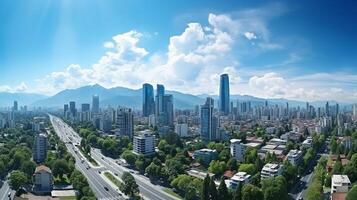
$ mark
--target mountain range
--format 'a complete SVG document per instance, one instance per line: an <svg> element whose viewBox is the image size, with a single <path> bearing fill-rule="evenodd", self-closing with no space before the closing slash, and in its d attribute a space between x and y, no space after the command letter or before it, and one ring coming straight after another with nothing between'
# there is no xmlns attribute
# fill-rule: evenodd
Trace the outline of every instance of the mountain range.
<svg viewBox="0 0 357 200"><path fill-rule="evenodd" d="M75 89L66 89L52 96L46 96L37 94L21 93L5 93L7 92L0 93L0 107L7 107L12 106L12 102L16 99L19 103L19 105L26 105L38 107L55 108L61 108L66 103L70 101L75 101L78 108L81 103L91 103L92 95L97 94L100 98L100 103L101 107L112 106L112 107L123 106L129 107L137 109L141 109L142 103L142 89L131 89L123 87L104 88L100 85L96 84L82 87ZM205 98L209 96L217 100L219 96L215 95L195 95L174 91L168 91L165 92L173 95L175 108L181 109L194 108L194 106L203 104L205 102ZM279 99L265 99L247 95L231 95L231 101L250 101L253 105L262 104L267 100L270 104L285 105L287 101L291 107L299 106L304 107L307 103L302 101L289 100L281 98ZM317 102L310 102L310 105L317 106L323 106L326 102L315 101ZM330 105L337 103L334 101L330 101ZM341 105L347 105L346 103Z"/></svg>

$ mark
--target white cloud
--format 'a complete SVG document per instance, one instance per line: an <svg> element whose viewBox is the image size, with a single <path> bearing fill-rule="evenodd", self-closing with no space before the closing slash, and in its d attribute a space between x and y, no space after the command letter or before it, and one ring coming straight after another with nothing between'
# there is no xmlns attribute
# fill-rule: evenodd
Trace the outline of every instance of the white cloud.
<svg viewBox="0 0 357 200"><path fill-rule="evenodd" d="M114 48L114 43L112 42L106 42L102 45L106 48L110 48L108 49Z"/></svg>
<svg viewBox="0 0 357 200"><path fill-rule="evenodd" d="M257 39L257 36L252 32L245 32L244 35L248 40L252 40Z"/></svg>
<svg viewBox="0 0 357 200"><path fill-rule="evenodd" d="M204 25L200 23L189 23L182 33L170 37L166 52L150 52L139 44L143 34L134 30L113 36L111 41L107 41L103 44L108 50L98 61L90 67L84 67L74 64L70 65L64 71L53 72L38 80L37 91L51 94L67 88L75 88L85 85L98 83L106 87L125 86L123 87L139 88L145 81L153 84L163 83L167 88L195 94L209 93L213 94L218 92L220 74L227 72L230 76L231 90L233 94L239 93L272 98L287 98L303 100L320 100L325 98L332 99L334 93L339 92L338 99L357 100L356 96L351 95L347 98L346 93L352 90L347 90L342 86L347 83L356 86L357 82L357 75L339 76L332 74L314 74L291 78L272 72L261 74L262 72L254 73L248 77L242 78L243 74L252 74L253 69L242 69L237 53L247 50L240 48L245 39L254 41L255 47L266 51L284 48L283 45L273 41L265 21L269 13L260 14L262 11L252 10L235 16L223 14L218 15L212 13L208 15L208 24ZM291 53L288 59L280 65L290 65L303 58L297 54ZM5 86L0 86L0 90L12 90ZM320 85L326 82L330 88ZM28 89L25 86L18 88Z"/></svg>
<svg viewBox="0 0 357 200"><path fill-rule="evenodd" d="M27 84L25 82L21 82L20 84L13 87L12 87L8 85L0 85L0 92L12 92L10 93L19 92L27 92L28 88Z"/></svg>

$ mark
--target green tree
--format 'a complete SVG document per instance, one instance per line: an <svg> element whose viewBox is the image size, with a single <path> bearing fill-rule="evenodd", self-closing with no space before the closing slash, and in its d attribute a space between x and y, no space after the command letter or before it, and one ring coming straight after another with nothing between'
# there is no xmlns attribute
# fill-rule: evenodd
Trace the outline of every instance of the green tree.
<svg viewBox="0 0 357 200"><path fill-rule="evenodd" d="M135 162L137 157L132 151L128 150L127 150L123 152L122 156L123 160L124 158L128 164L133 166L134 164L135 166Z"/></svg>
<svg viewBox="0 0 357 200"><path fill-rule="evenodd" d="M9 184L11 188L12 189L16 191L17 191L26 184L28 180L26 174L23 172L16 170L12 172L11 173L9 179Z"/></svg>
<svg viewBox="0 0 357 200"><path fill-rule="evenodd" d="M59 176L60 179L62 179L64 174L67 174L69 171L68 163L64 159L60 159L58 160L57 160L53 163L52 172L54 176Z"/></svg>
<svg viewBox="0 0 357 200"><path fill-rule="evenodd" d="M357 185L354 185L351 190L347 193L346 200L356 200L357 198Z"/></svg>
<svg viewBox="0 0 357 200"><path fill-rule="evenodd" d="M36 166L36 164L32 161L26 161L22 163L21 170L23 172L26 174L28 179L30 180L34 173Z"/></svg>
<svg viewBox="0 0 357 200"><path fill-rule="evenodd" d="M156 165L153 161L145 170L145 173L147 173L150 179L156 179L160 178L161 170L161 166Z"/></svg>
<svg viewBox="0 0 357 200"><path fill-rule="evenodd" d="M263 192L257 187L253 185L249 184L245 184L243 187L242 192L242 200L263 200L264 198Z"/></svg>
<svg viewBox="0 0 357 200"><path fill-rule="evenodd" d="M217 200L217 191L216 186L214 182L213 178L210 179L209 188L209 196L210 198L208 199L213 200Z"/></svg>
<svg viewBox="0 0 357 200"><path fill-rule="evenodd" d="M243 183L239 183L234 193L233 200L242 200L242 193Z"/></svg>
<svg viewBox="0 0 357 200"><path fill-rule="evenodd" d="M224 180L222 179L218 188L217 195L217 199L220 200L226 200L231 199L230 194L228 191L227 187Z"/></svg>
<svg viewBox="0 0 357 200"><path fill-rule="evenodd" d="M224 172L227 168L227 164L225 162L221 161L221 162L217 160L212 160L210 164L208 169L209 171L210 172L216 174L216 175L220 175L224 173Z"/></svg>
<svg viewBox="0 0 357 200"><path fill-rule="evenodd" d="M255 171L256 173L255 165L253 164L241 164L239 167L239 171L246 172L251 175L254 175Z"/></svg>
<svg viewBox="0 0 357 200"><path fill-rule="evenodd" d="M234 158L230 158L227 164L229 169L232 171L237 171L238 169L237 160Z"/></svg>
<svg viewBox="0 0 357 200"><path fill-rule="evenodd" d="M343 172L343 168L342 164L340 160L337 160L334 165L332 173L335 174L341 174Z"/></svg>
<svg viewBox="0 0 357 200"><path fill-rule="evenodd" d="M133 176L128 172L124 172L122 176L122 180L123 182L121 190L125 193L124 194L131 196L133 196L137 193L139 192L139 188Z"/></svg>
<svg viewBox="0 0 357 200"><path fill-rule="evenodd" d="M205 178L204 179L202 186L201 193L201 200L209 200L209 188L210 178L208 174L207 174Z"/></svg>

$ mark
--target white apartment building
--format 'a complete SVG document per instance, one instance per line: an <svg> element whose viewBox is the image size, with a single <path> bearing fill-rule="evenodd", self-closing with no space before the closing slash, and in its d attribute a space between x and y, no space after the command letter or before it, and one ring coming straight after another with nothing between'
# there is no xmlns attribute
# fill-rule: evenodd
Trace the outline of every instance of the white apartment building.
<svg viewBox="0 0 357 200"><path fill-rule="evenodd" d="M331 196L334 193L347 193L351 187L351 183L347 175L334 175L332 176L331 185Z"/></svg>
<svg viewBox="0 0 357 200"><path fill-rule="evenodd" d="M33 160L38 163L44 162L45 158L46 160L47 146L47 135L43 133L36 135L35 138L33 149Z"/></svg>
<svg viewBox="0 0 357 200"><path fill-rule="evenodd" d="M231 139L230 142L231 143L230 146L230 151L231 155L239 161L243 161L244 159L245 150L245 146L240 139Z"/></svg>
<svg viewBox="0 0 357 200"><path fill-rule="evenodd" d="M186 123L179 123L175 125L175 132L181 137L187 137L188 135L188 124Z"/></svg>
<svg viewBox="0 0 357 200"><path fill-rule="evenodd" d="M303 154L302 151L298 150L290 150L288 154L287 155L287 159L292 165L296 166L301 162Z"/></svg>
<svg viewBox="0 0 357 200"><path fill-rule="evenodd" d="M312 139L313 138L309 137L305 140L304 140L301 146L303 148L307 149L312 147Z"/></svg>
<svg viewBox="0 0 357 200"><path fill-rule="evenodd" d="M149 130L145 130L140 132L139 135L135 136L134 135L133 144L133 152L136 154L140 154L145 156L147 155L151 155L155 153L154 137Z"/></svg>
<svg viewBox="0 0 357 200"><path fill-rule="evenodd" d="M238 172L231 178L227 180L225 180L225 182L228 188L234 189L238 187L240 183L241 184L245 184L250 183L251 179L251 175L245 172Z"/></svg>
<svg viewBox="0 0 357 200"><path fill-rule="evenodd" d="M283 169L283 167L281 165L277 164L267 163L263 168L261 171L261 177L262 179L271 177L275 177L281 175L282 175Z"/></svg>

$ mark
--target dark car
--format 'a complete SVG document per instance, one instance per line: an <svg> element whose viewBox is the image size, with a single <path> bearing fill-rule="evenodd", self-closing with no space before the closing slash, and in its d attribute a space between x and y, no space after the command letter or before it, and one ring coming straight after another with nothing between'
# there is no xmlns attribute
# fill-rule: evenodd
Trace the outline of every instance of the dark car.
<svg viewBox="0 0 357 200"><path fill-rule="evenodd" d="M108 187L104 186L104 189L107 191L109 191Z"/></svg>

